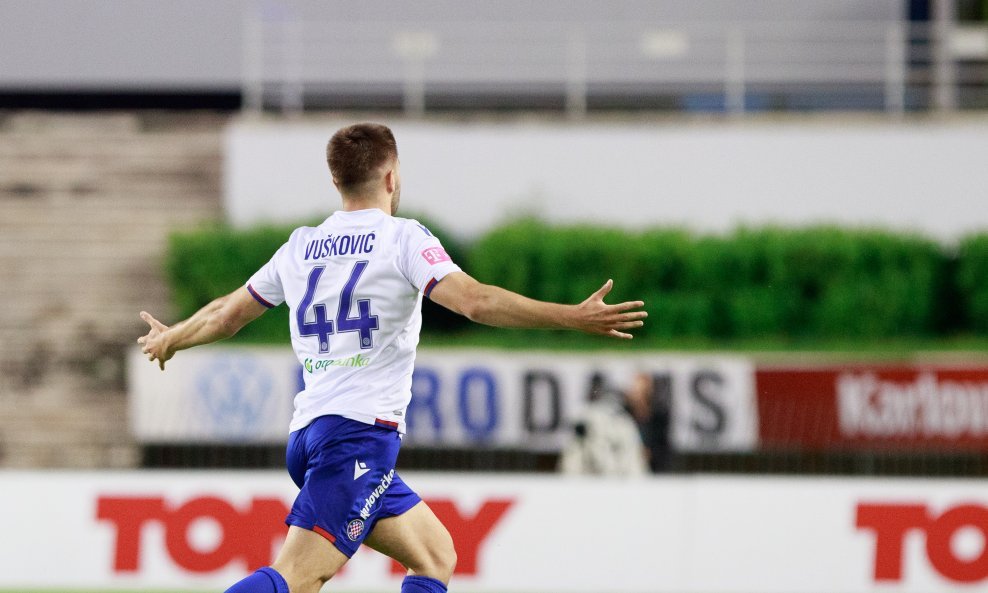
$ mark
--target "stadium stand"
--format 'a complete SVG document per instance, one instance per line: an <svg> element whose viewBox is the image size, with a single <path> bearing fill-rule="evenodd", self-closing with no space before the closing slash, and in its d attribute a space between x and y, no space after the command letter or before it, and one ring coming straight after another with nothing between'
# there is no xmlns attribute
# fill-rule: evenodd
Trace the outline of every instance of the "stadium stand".
<svg viewBox="0 0 988 593"><path fill-rule="evenodd" d="M0 118L0 266L4 271L4 282L0 283L4 322L0 326L0 463L8 467L117 467L134 465L137 452L119 419L126 415L123 352L142 325L135 312L143 308L167 309L167 291L159 269L168 231L219 217L222 116L145 114L60 115L21 111Z"/></svg>

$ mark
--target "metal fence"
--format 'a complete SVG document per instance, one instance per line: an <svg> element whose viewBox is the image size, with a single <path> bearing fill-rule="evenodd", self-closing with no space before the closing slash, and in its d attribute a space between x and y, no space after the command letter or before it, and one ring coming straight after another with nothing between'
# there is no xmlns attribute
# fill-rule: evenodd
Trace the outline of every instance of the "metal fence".
<svg viewBox="0 0 988 593"><path fill-rule="evenodd" d="M770 110L874 110L897 114L909 111L945 111L988 107L988 26L962 26L949 22L912 24L897 20L826 21L707 21L616 20L595 22L500 20L471 21L321 20L291 16L263 16L253 12L246 14L244 100L246 110L280 109L287 112L332 107L397 107L413 115L441 109L518 107L560 109L575 117L600 109L669 109L739 113Z"/></svg>

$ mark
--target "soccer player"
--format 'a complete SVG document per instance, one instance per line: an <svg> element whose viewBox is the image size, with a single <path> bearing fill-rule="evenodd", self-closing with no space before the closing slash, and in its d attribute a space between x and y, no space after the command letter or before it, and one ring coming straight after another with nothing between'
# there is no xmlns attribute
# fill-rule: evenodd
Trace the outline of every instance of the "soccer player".
<svg viewBox="0 0 988 593"><path fill-rule="evenodd" d="M457 559L449 533L425 503L402 480L394 469L405 424L404 415L410 399L414 358L421 325L422 295L476 322L499 327L564 328L630 340L629 330L641 326L646 315L641 300L609 305L602 301L613 285L610 280L579 305L566 305L536 301L474 279L453 263L436 237L417 221L396 217L401 187L397 145L390 128L365 122L338 130L328 142L327 159L334 184L342 197L342 208L317 227L300 227L245 286L208 304L186 320L167 327L145 311L139 315L151 328L138 342L150 361L157 361L161 370L177 351L227 338L270 308L288 303L293 350L305 370L305 389L295 396L287 453L287 469L300 490L286 521L290 531L273 565L261 569L229 588L230 593L316 593L364 543L401 563L407 570L401 593L444 593Z"/></svg>

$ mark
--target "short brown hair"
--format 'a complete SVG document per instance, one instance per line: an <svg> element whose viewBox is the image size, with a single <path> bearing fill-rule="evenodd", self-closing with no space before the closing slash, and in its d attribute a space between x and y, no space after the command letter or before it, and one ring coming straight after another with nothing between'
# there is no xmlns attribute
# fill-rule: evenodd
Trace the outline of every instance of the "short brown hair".
<svg viewBox="0 0 988 593"><path fill-rule="evenodd" d="M339 129L332 137L327 146L327 161L334 180L342 191L350 191L359 190L360 185L372 179L377 169L386 163L398 157L397 145L392 131L386 126L373 123L359 123Z"/></svg>

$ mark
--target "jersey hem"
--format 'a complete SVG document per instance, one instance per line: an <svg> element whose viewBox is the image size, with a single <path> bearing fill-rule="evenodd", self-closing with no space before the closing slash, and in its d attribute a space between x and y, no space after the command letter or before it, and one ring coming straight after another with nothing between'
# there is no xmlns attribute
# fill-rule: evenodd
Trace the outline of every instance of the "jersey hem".
<svg viewBox="0 0 988 593"><path fill-rule="evenodd" d="M290 433L304 428L321 416L339 416L365 424L396 431L401 434L405 434L405 421L392 419L385 416L372 415L354 412L329 411L313 417L301 420L297 423L293 420L289 428Z"/></svg>

